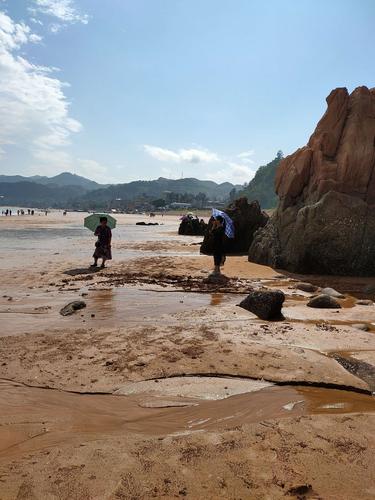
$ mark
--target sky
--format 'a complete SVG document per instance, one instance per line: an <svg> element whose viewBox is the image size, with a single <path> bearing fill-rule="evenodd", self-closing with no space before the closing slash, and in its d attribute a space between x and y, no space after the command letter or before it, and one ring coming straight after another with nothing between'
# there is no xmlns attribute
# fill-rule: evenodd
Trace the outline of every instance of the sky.
<svg viewBox="0 0 375 500"><path fill-rule="evenodd" d="M0 174L55 175L63 171L70 171L103 183L125 182L142 179L194 177L238 184L249 182L258 167L271 161L279 149L287 155L305 144L326 108L325 98L335 87L347 87L349 91L360 85L375 87L375 0L0 0Z"/></svg>

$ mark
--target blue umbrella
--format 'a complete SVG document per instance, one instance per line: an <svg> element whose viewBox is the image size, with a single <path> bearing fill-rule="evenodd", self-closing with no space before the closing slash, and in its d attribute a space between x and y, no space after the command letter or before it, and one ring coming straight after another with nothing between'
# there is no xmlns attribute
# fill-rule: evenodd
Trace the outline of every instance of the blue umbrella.
<svg viewBox="0 0 375 500"><path fill-rule="evenodd" d="M212 210L212 215L215 219L217 216L221 216L225 221L225 233L228 238L233 239L235 236L235 231L234 224L231 218L224 212L214 208Z"/></svg>

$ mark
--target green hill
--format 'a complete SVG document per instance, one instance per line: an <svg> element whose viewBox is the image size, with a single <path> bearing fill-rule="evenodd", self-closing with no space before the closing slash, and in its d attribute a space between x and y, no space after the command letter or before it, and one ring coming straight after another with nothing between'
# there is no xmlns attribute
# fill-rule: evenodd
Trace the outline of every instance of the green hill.
<svg viewBox="0 0 375 500"><path fill-rule="evenodd" d="M186 178L175 180L167 179L162 177L151 181L134 181L129 183L113 185L87 193L84 198L85 200L108 201L118 198L130 201L139 197L158 198L166 198L166 194L170 192L182 194L187 193L194 195L198 195L200 193L204 193L209 199L222 200L226 200L231 190L234 186L229 182L218 184L212 181L204 181L193 178Z"/></svg>
<svg viewBox="0 0 375 500"><path fill-rule="evenodd" d="M43 185L57 187L65 187L78 186L86 191L98 189L105 186L83 177L69 172L63 172L53 177L49 177L36 175L30 177L26 177L18 175L11 176L5 175L0 175L0 183L8 183L31 182Z"/></svg>
<svg viewBox="0 0 375 500"><path fill-rule="evenodd" d="M198 202L203 205L210 200L227 201L230 191L237 187L230 183L217 184L211 181L203 181L193 178L173 180L162 178L151 181L136 181L125 184L113 185L106 187L84 178L68 173L64 173L51 178L36 176L32 177L12 176L0 176L0 204L4 206L23 206L80 209L107 209L114 206L123 209L130 203L135 202L152 204L153 201L161 201L163 207L166 202L178 201L191 203L199 197Z"/></svg>
<svg viewBox="0 0 375 500"><path fill-rule="evenodd" d="M240 192L238 196L246 196L249 201L258 200L262 208L267 209L276 207L278 200L278 198L275 192L274 184L276 171L283 157L282 151L278 151L276 157L271 162L264 166L259 167L254 177L246 187Z"/></svg>

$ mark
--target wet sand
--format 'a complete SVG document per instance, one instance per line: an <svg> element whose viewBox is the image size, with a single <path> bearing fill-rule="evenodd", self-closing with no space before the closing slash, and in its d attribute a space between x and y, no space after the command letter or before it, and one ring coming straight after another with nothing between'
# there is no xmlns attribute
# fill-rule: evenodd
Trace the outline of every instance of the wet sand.
<svg viewBox="0 0 375 500"><path fill-rule="evenodd" d="M135 226L144 216L119 216L114 236L114 259L103 272L88 270L94 237L80 226L84 214L51 214L47 216L0 218L0 249L9 257L3 265L0 299L0 499L8 499L192 498L294 498L365 499L375 497L374 467L375 391L375 306L356 305L356 298L371 298L371 292L362 291L375 280L309 277L302 280L333 286L346 295L339 312L306 308L310 294L295 289L295 280L302 278L247 262L246 257L229 257L224 269L228 282L220 284L208 282L212 258L199 255L199 237L177 236L178 216L157 217L160 226ZM236 306L251 288L281 288L286 295L283 322L265 322ZM59 309L71 300L85 300L87 307L68 317L61 317ZM369 331L357 330L355 323L367 323Z"/></svg>

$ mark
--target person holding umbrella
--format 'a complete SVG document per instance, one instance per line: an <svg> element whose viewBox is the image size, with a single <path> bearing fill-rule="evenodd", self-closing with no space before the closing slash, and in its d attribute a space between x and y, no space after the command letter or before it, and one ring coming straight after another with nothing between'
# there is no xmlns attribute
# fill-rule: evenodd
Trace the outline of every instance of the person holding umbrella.
<svg viewBox="0 0 375 500"><path fill-rule="evenodd" d="M107 225L108 221L107 216L101 216L100 219L100 223L97 227L94 233L98 238L95 244L95 250L93 256L94 262L90 267L97 267L98 259L102 259L101 269L105 267L105 262L112 259L111 247L112 233L111 228Z"/></svg>
<svg viewBox="0 0 375 500"><path fill-rule="evenodd" d="M233 239L235 235L234 228L234 224L232 220L225 212L216 209L212 209L212 215L213 221L211 231L213 243L214 270L213 274L216 275L221 274L220 267L224 265L226 258L225 254L226 252L226 238Z"/></svg>
<svg viewBox="0 0 375 500"><path fill-rule="evenodd" d="M93 213L84 218L84 226L95 234L98 238L95 244L95 251L93 256L94 262L91 267L96 267L97 265L98 259L102 259L102 263L101 267L105 268L105 262L112 259L111 249L112 231L116 226L116 219L110 215L103 213Z"/></svg>

